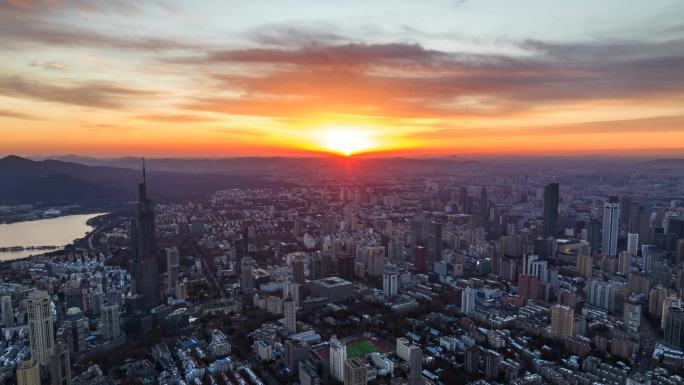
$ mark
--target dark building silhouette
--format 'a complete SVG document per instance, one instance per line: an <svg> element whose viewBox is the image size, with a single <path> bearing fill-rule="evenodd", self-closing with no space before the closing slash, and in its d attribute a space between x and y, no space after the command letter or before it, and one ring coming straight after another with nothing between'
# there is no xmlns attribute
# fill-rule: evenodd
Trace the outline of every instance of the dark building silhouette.
<svg viewBox="0 0 684 385"><path fill-rule="evenodd" d="M587 241L591 247L592 253L596 252L600 249L601 245L601 223L596 218L592 218L587 224L586 231L587 229Z"/></svg>
<svg viewBox="0 0 684 385"><path fill-rule="evenodd" d="M133 270L136 292L141 297L138 304L147 310L160 304L158 277L158 269L156 257L155 222L152 201L147 197L145 168L143 160L143 181L138 185L139 200L136 206L135 216L132 222Z"/></svg>
<svg viewBox="0 0 684 385"><path fill-rule="evenodd" d="M554 237L556 236L558 225L559 190L559 183L551 183L546 185L544 191L543 231L542 238Z"/></svg>
<svg viewBox="0 0 684 385"><path fill-rule="evenodd" d="M443 245L442 230L442 224L437 222L430 222L428 226L427 249L427 270L431 272L434 268L434 262L442 260L442 249Z"/></svg>

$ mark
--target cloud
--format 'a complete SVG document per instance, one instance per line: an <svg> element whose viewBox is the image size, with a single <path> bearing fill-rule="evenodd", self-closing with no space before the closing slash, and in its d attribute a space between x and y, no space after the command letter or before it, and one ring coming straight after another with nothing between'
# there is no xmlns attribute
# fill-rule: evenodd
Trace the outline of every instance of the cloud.
<svg viewBox="0 0 684 385"><path fill-rule="evenodd" d="M38 120L37 118L31 115L26 114L18 112L0 109L0 117L11 118L25 120Z"/></svg>
<svg viewBox="0 0 684 385"><path fill-rule="evenodd" d="M600 121L594 121L538 127L476 128L448 128L409 134L413 139L433 139L437 140L445 138L487 138L491 137L548 136L583 135L616 134L684 132L684 114L675 116L663 116L635 119Z"/></svg>
<svg viewBox="0 0 684 385"><path fill-rule="evenodd" d="M50 70L59 71L63 71L67 70L67 66L64 64L56 62L48 62L41 60L35 60L29 64L33 67L38 67Z"/></svg>
<svg viewBox="0 0 684 385"><path fill-rule="evenodd" d="M104 108L112 108L121 107L129 103L136 98L155 96L154 92L139 90L101 81L94 81L59 84L52 84L42 79L28 79L21 76L0 76L0 95L12 97L91 107Z"/></svg>
<svg viewBox="0 0 684 385"><path fill-rule="evenodd" d="M545 106L587 101L679 98L684 96L684 39L655 44L637 43L572 44L568 45L526 41L519 46L531 54L523 57L468 54L435 50L411 43L371 44L356 43L307 45L298 47L260 48L210 51L203 55L174 58L169 61L181 64L204 65L217 83L216 88L242 91L241 97L208 96L195 98L181 106L188 109L243 115L265 115L273 117L291 117L320 113L354 114L378 117L400 117L453 119L471 116L512 116Z"/></svg>
<svg viewBox="0 0 684 385"><path fill-rule="evenodd" d="M138 115L134 119L158 122L180 123L203 122L209 122L216 121L217 119L205 116L200 115L186 114L149 114L145 115Z"/></svg>

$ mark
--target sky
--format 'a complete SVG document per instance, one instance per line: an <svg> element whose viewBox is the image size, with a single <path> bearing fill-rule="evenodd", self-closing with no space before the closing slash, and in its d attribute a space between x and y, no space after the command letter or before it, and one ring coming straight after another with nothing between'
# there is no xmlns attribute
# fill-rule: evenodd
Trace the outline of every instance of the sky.
<svg viewBox="0 0 684 385"><path fill-rule="evenodd" d="M75 154L106 157L127 155L201 157L261 156L294 156L331 153L415 156L475 154L684 154L684 3L680 0L557 0L348 0L152 1L130 0L0 0L0 154L39 155Z"/></svg>

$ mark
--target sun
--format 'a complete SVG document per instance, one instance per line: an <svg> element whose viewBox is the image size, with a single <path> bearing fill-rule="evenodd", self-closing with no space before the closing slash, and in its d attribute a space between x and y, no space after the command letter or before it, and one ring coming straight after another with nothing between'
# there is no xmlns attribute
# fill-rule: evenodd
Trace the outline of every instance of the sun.
<svg viewBox="0 0 684 385"><path fill-rule="evenodd" d="M322 132L322 147L330 151L341 154L345 156L350 156L354 154L368 150L374 147L374 142L369 133L362 130L350 128L335 128L333 129L327 129Z"/></svg>

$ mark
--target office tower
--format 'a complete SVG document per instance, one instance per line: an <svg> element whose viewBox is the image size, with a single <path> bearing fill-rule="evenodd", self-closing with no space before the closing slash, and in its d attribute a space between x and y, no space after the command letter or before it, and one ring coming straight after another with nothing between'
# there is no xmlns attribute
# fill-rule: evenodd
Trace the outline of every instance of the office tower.
<svg viewBox="0 0 684 385"><path fill-rule="evenodd" d="M383 293L386 298L391 298L397 295L398 289L398 279L397 267L393 264L389 263L385 265L385 270L383 274Z"/></svg>
<svg viewBox="0 0 684 385"><path fill-rule="evenodd" d="M574 309L559 304L555 304L551 309L551 331L554 336L563 337L567 337L572 336L573 331L574 313Z"/></svg>
<svg viewBox="0 0 684 385"><path fill-rule="evenodd" d="M2 325L6 327L13 327L15 323L14 312L12 301L12 297L9 295L5 295L0 298L0 311L2 315Z"/></svg>
<svg viewBox="0 0 684 385"><path fill-rule="evenodd" d="M418 245L413 247L412 252L412 258L416 273L423 273L427 272L427 248Z"/></svg>
<svg viewBox="0 0 684 385"><path fill-rule="evenodd" d="M590 251L588 247L590 245L586 245L588 250L578 250L577 260L576 264L577 272L581 275L587 278L591 278L593 271L593 258Z"/></svg>
<svg viewBox="0 0 684 385"><path fill-rule="evenodd" d="M422 367L423 359L422 352L420 346L412 345L409 350L409 366L408 385L422 385L424 382L422 376Z"/></svg>
<svg viewBox="0 0 684 385"><path fill-rule="evenodd" d="M676 349L680 350L684 350L684 310L680 307L670 307L667 312L667 316L665 324L664 336L664 340L666 344Z"/></svg>
<svg viewBox="0 0 684 385"><path fill-rule="evenodd" d="M624 275L627 275L631 270L631 261L632 257L630 253L626 251L622 251L619 255L618 262L618 272Z"/></svg>
<svg viewBox="0 0 684 385"><path fill-rule="evenodd" d="M636 296L631 296L624 302L623 313L623 322L628 331L634 333L638 333L640 325L641 317L641 304Z"/></svg>
<svg viewBox="0 0 684 385"><path fill-rule="evenodd" d="M673 295L666 297L661 306L662 310L661 320L661 324L660 326L662 330L665 330L668 313L670 308L674 307L679 308L683 306L684 302L678 296L677 294L673 294Z"/></svg>
<svg viewBox="0 0 684 385"><path fill-rule="evenodd" d="M502 236L499 240L499 244L502 256L509 257L518 258L523 256L524 246L522 238L519 236Z"/></svg>
<svg viewBox="0 0 684 385"><path fill-rule="evenodd" d="M366 262L366 271L369 276L380 276L384 271L385 266L386 262L385 253L385 248L382 246L371 246L367 247Z"/></svg>
<svg viewBox="0 0 684 385"><path fill-rule="evenodd" d="M292 296L288 296L285 300L283 304L283 308L285 321L285 328L288 334L292 334L296 333L297 329L297 323L296 319L297 307L295 302Z"/></svg>
<svg viewBox="0 0 684 385"><path fill-rule="evenodd" d="M344 382L344 364L347 357L347 352L346 345L340 341L333 335L330 341L330 373L332 377L339 381Z"/></svg>
<svg viewBox="0 0 684 385"><path fill-rule="evenodd" d="M304 261L301 254L296 254L292 260L291 265L293 277L293 281L301 285L305 284L305 276Z"/></svg>
<svg viewBox="0 0 684 385"><path fill-rule="evenodd" d="M353 255L342 255L337 259L338 265L338 275L339 277L348 281L353 282L354 278L354 269L355 261Z"/></svg>
<svg viewBox="0 0 684 385"><path fill-rule="evenodd" d="M132 230L133 266L133 273L136 293L142 296L141 306L145 306L143 310L147 310L159 305L160 301L159 295L157 263L156 258L155 219L152 202L147 196L145 172L144 162L143 165L143 181L139 184L138 189L139 200L136 206L135 216L131 223Z"/></svg>
<svg viewBox="0 0 684 385"><path fill-rule="evenodd" d="M485 377L491 380L498 378L499 367L499 363L504 360L503 359L502 355L492 350L487 350L485 356Z"/></svg>
<svg viewBox="0 0 684 385"><path fill-rule="evenodd" d="M544 191L543 227L542 238L555 237L557 232L558 226L559 191L559 183L551 183L545 186Z"/></svg>
<svg viewBox="0 0 684 385"><path fill-rule="evenodd" d="M17 385L41 385L39 362L34 358L32 358L23 362L16 370Z"/></svg>
<svg viewBox="0 0 684 385"><path fill-rule="evenodd" d="M534 276L521 274L518 279L518 293L520 297L527 299L538 299L538 292L539 282L538 278Z"/></svg>
<svg viewBox="0 0 684 385"><path fill-rule="evenodd" d="M71 353L76 354L86 350L85 339L89 333L89 328L88 323L82 312L79 308L74 307L68 309L66 315L66 319L64 323L64 329L66 337L66 341L69 347Z"/></svg>
<svg viewBox="0 0 684 385"><path fill-rule="evenodd" d="M318 280L324 278L323 271L323 259L320 251L313 254L311 259L310 270L310 280Z"/></svg>
<svg viewBox="0 0 684 385"><path fill-rule="evenodd" d="M98 289L90 294L90 314L98 317L101 313L101 309L104 299L104 295L102 291Z"/></svg>
<svg viewBox="0 0 684 385"><path fill-rule="evenodd" d="M358 358L350 359L344 362L344 385L363 385L367 384L368 368L364 361Z"/></svg>
<svg viewBox="0 0 684 385"><path fill-rule="evenodd" d="M49 365L50 385L71 385L71 373L69 349L67 345L63 343L58 343L55 347L54 351L50 358Z"/></svg>
<svg viewBox="0 0 684 385"><path fill-rule="evenodd" d="M66 292L66 308L68 309L74 307L78 308L83 310L83 290L79 287L69 287Z"/></svg>
<svg viewBox="0 0 684 385"><path fill-rule="evenodd" d="M461 313L469 314L473 312L475 308L475 302L476 290L467 286L462 292L461 305Z"/></svg>
<svg viewBox="0 0 684 385"><path fill-rule="evenodd" d="M31 357L37 360L42 365L48 364L49 357L54 347L54 333L51 304L48 293L44 291L34 291L28 294L27 302L28 324L31 353Z"/></svg>
<svg viewBox="0 0 684 385"><path fill-rule="evenodd" d="M119 338L121 334L120 318L119 309L118 305L114 304L107 304L102 307L102 333L105 339L109 340L113 340Z"/></svg>
<svg viewBox="0 0 684 385"><path fill-rule="evenodd" d="M243 290L250 290L254 289L254 282L253 269L255 262L252 258L248 257L242 258L240 272L241 270L240 279L240 284Z"/></svg>
<svg viewBox="0 0 684 385"><path fill-rule="evenodd" d="M167 249L166 255L167 253L167 288L170 293L174 292L176 284L178 280L179 271L180 267L180 255L178 249L175 247Z"/></svg>
<svg viewBox="0 0 684 385"><path fill-rule="evenodd" d="M442 233L442 224L435 222L430 222L428 226L427 251L427 267L430 272L434 269L434 262L442 260L442 248L443 244Z"/></svg>
<svg viewBox="0 0 684 385"><path fill-rule="evenodd" d="M608 256L617 256L617 241L619 233L620 206L616 197L610 197L608 202L604 204L602 243L602 254Z"/></svg>
<svg viewBox="0 0 684 385"><path fill-rule="evenodd" d="M482 191L481 189L479 204L478 203L480 214L483 220L486 221L489 219L489 203L487 195L487 191L486 187L482 187Z"/></svg>
<svg viewBox="0 0 684 385"><path fill-rule="evenodd" d="M466 349L465 354L464 364L464 368L467 373L473 374L477 372L479 368L480 357L480 353L479 348L473 346Z"/></svg>
<svg viewBox="0 0 684 385"><path fill-rule="evenodd" d="M632 257L637 257L638 248L639 240L639 234L637 233L628 233L628 235L627 250Z"/></svg>
<svg viewBox="0 0 684 385"><path fill-rule="evenodd" d="M586 222L587 236L587 241L590 246L592 251L598 251L601 246L601 224L598 219L593 218L588 222Z"/></svg>

